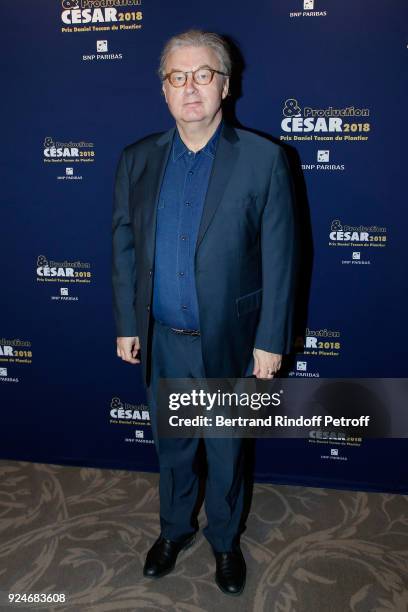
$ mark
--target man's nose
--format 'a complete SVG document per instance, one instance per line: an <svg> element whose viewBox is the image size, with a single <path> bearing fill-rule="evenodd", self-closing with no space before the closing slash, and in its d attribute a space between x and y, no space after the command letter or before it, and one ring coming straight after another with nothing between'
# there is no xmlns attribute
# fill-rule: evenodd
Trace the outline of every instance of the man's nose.
<svg viewBox="0 0 408 612"><path fill-rule="evenodd" d="M188 73L187 76L187 78L185 86L186 92L190 93L194 93L197 89L196 87L196 83L194 82L193 75L192 73Z"/></svg>

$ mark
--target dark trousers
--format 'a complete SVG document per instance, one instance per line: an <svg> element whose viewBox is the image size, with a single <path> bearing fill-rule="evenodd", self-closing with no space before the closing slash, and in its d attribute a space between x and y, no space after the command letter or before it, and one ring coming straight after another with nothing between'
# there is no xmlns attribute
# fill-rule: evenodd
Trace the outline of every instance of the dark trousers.
<svg viewBox="0 0 408 612"><path fill-rule="evenodd" d="M197 500L199 480L195 460L200 438L157 438L157 386L159 378L205 378L202 356L200 336L192 336L177 334L168 327L155 321L153 329L151 379L147 392L153 433L160 466L160 516L161 532L163 536L176 542L195 531L195 521L194 512ZM215 551L230 551L239 539L239 532L244 500L243 463L243 447L241 439L233 438L222 439L204 438L208 468L205 498L205 507L208 521L203 533Z"/></svg>

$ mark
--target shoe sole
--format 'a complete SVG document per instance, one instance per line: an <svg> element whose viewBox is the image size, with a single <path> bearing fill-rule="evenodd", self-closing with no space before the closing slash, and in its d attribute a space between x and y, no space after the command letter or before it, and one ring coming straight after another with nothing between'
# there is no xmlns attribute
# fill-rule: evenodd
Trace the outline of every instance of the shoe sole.
<svg viewBox="0 0 408 612"><path fill-rule="evenodd" d="M232 596L237 596L241 595L244 590L246 582L245 578L242 586L240 590L235 592L232 592L225 589L221 586L216 577L215 576L215 581L220 590L225 594Z"/></svg>
<svg viewBox="0 0 408 612"><path fill-rule="evenodd" d="M148 578L153 579L158 579L163 577L172 572L175 567L177 560L176 558L176 562L171 567L164 571L159 574L153 575L145 574L143 571L143 575ZM187 541L185 545L181 548L177 556L183 551L188 549L189 548L194 544L196 538L195 534L194 536L192 536L191 540Z"/></svg>

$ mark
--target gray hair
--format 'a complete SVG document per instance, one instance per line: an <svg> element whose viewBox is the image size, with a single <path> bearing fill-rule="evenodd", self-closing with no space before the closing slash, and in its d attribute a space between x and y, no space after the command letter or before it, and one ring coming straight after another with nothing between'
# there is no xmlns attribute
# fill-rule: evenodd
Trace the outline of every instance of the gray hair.
<svg viewBox="0 0 408 612"><path fill-rule="evenodd" d="M187 31L174 36L168 40L163 49L160 58L158 73L161 80L165 74L165 65L168 55L176 49L189 46L198 47L210 47L216 54L220 63L220 70L231 76L232 61L230 49L226 40L218 34L194 29L191 29Z"/></svg>

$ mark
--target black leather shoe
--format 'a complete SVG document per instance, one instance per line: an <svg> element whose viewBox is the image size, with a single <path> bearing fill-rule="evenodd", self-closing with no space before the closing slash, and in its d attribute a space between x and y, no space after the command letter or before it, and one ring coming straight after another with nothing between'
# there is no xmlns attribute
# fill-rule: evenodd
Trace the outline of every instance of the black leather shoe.
<svg viewBox="0 0 408 612"><path fill-rule="evenodd" d="M195 537L195 533L179 542L175 542L167 539L160 536L153 545L147 554L143 572L144 576L154 578L159 578L171 572L175 566L177 557L180 551L189 547L194 543Z"/></svg>
<svg viewBox="0 0 408 612"><path fill-rule="evenodd" d="M240 595L244 590L246 574L246 563L239 547L231 551L225 552L214 552L216 561L216 572L215 581L218 586L224 593L232 595Z"/></svg>

